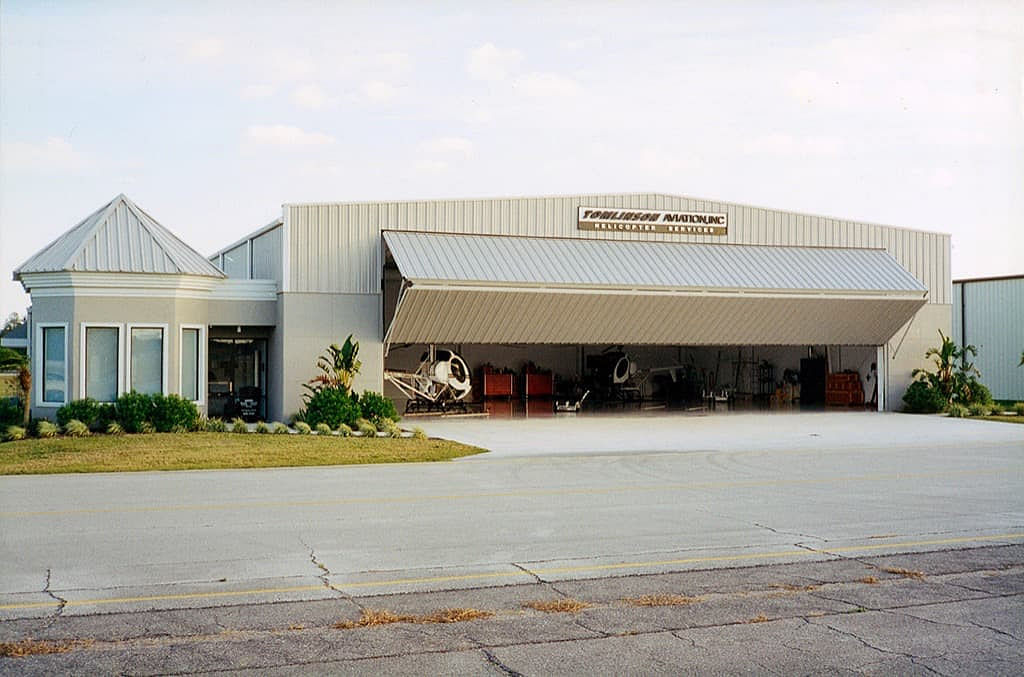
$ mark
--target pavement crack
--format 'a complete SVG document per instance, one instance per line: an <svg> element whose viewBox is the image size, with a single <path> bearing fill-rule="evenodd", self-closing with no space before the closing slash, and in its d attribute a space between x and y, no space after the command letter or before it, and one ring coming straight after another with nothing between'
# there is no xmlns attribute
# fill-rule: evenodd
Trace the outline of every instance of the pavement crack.
<svg viewBox="0 0 1024 677"><path fill-rule="evenodd" d="M58 603L57 608L55 612L42 627L43 630L47 629L54 624L62 614L68 602L65 598L60 597L51 590L51 569L47 567L44 587L42 591Z"/></svg>
<svg viewBox="0 0 1024 677"><path fill-rule="evenodd" d="M310 561L320 572L316 577L322 582L325 588L335 593L341 598L351 603L362 611L364 608L356 599L330 582L329 577L333 574L328 568L317 556L314 549L300 538L299 541L309 552Z"/></svg>
<svg viewBox="0 0 1024 677"><path fill-rule="evenodd" d="M559 595L566 598L571 596L558 588L553 582L545 580L533 571L515 562L510 562L511 566L515 567L533 578L538 583L546 586Z"/></svg>
<svg viewBox="0 0 1024 677"><path fill-rule="evenodd" d="M827 623L811 623L817 625L821 625L828 629L841 635L849 637L867 648L882 654L897 656L908 659L912 663L924 669L930 673L941 675L941 673L917 661L922 658L942 658L945 654L934 656L918 656L909 653L887 649L874 645L852 632L846 631Z"/></svg>
<svg viewBox="0 0 1024 677"><path fill-rule="evenodd" d="M811 539L823 542L828 542L827 539L813 535L797 532L785 531L774 528L767 525L756 522L751 522L754 526L771 532L780 535L791 536ZM800 544L794 544L799 547L800 547Z"/></svg>
<svg viewBox="0 0 1024 677"><path fill-rule="evenodd" d="M523 677L522 673L518 672L506 665L490 651L483 647L481 650L487 661L501 671L502 673L511 677Z"/></svg>

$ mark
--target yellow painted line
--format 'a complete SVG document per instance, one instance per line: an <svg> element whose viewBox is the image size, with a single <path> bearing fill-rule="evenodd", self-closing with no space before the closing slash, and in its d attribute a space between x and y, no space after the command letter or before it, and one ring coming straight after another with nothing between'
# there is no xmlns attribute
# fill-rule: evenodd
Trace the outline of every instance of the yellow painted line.
<svg viewBox="0 0 1024 677"><path fill-rule="evenodd" d="M522 571L516 570L455 575L352 582L329 585L330 589L337 591L355 588L382 587L429 583L438 583L511 577L590 572L733 561L745 561L800 556L816 556L877 550L884 549L1024 539L1024 533L1001 534L912 541L883 544L847 546L816 551L804 549L658 560L545 568ZM235 597L316 591L327 589L321 585L300 586L228 591L217 591L68 601L65 606L84 606ZM58 607L57 601L0 604L0 610L11 610Z"/></svg>
<svg viewBox="0 0 1024 677"><path fill-rule="evenodd" d="M796 479L735 480L726 481L582 488L564 488L448 494L370 497L295 501L262 501L210 504L186 504L162 506L88 508L60 510L22 511L0 512L0 518L19 518L41 516L83 515L117 513L157 513L162 512L248 510L257 508L325 507L364 504L369 505L499 498L584 495L598 495L626 493L791 486L854 482L891 481L932 478L949 478L970 476L1001 475L1012 477L1014 473L1024 470L1024 466L1010 466L998 468L910 473L893 473Z"/></svg>

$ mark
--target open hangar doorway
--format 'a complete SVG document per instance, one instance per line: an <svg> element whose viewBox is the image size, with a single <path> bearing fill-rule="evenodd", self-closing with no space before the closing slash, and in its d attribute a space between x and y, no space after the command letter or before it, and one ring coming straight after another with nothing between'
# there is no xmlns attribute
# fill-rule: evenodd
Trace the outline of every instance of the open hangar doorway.
<svg viewBox="0 0 1024 677"><path fill-rule="evenodd" d="M829 408L833 410L878 409L877 347L865 346L699 346L527 344L439 344L436 351L457 353L469 370L471 391L457 411L464 413L487 413L493 416L543 416L574 409L574 403L581 402L579 413L682 411L705 413L749 410L802 411ZM385 362L385 370L415 372L429 352L428 344L393 345ZM407 396L386 382L384 393L395 399L401 411L408 402Z"/></svg>

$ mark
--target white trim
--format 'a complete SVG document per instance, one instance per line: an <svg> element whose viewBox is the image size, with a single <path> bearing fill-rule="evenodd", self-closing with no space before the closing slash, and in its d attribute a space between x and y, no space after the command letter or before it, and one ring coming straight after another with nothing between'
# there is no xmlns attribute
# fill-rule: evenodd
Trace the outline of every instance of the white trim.
<svg viewBox="0 0 1024 677"><path fill-rule="evenodd" d="M212 290L206 298L213 300L269 301L276 301L277 295L277 280L261 279L256 280L230 279L223 281Z"/></svg>
<svg viewBox="0 0 1024 677"><path fill-rule="evenodd" d="M185 329L198 330L197 363L197 389L198 399L193 401L196 405L201 407L206 405L207 382L208 376L207 357L207 327L203 324L192 324L184 323L179 325L178 378L178 394L184 398L184 394L181 392L182 388L183 350L184 344L183 335Z"/></svg>
<svg viewBox="0 0 1024 677"><path fill-rule="evenodd" d="M33 362L33 374L39 376L33 380L36 382L35 395L35 407L58 407L67 404L70 386L69 359L68 349L69 339L69 323L47 322L35 323L36 343L38 350L34 351ZM45 350L43 343L43 331L47 328L62 328L64 332L64 376L65 380L63 401L53 402L44 401L45 383L45 372L43 361Z"/></svg>
<svg viewBox="0 0 1024 677"><path fill-rule="evenodd" d="M34 298L71 297L160 298L211 300L267 301L276 301L277 284L275 280L220 279L190 276L143 274L69 273L42 273L32 275L26 286Z"/></svg>
<svg viewBox="0 0 1024 677"><path fill-rule="evenodd" d="M86 389L87 328L116 328L118 332L117 378L116 391L118 397L124 393L125 345L125 332L123 323L97 322L82 321L80 325L79 342L80 346L79 355L80 359L79 370L79 399L87 398Z"/></svg>
<svg viewBox="0 0 1024 677"><path fill-rule="evenodd" d="M162 350L162 394L167 395L169 391L168 383L169 327L167 323L128 323L126 326L126 341L127 347L125 365L125 390L130 392L132 383L131 378L131 348L132 330L136 328L161 328L163 333Z"/></svg>

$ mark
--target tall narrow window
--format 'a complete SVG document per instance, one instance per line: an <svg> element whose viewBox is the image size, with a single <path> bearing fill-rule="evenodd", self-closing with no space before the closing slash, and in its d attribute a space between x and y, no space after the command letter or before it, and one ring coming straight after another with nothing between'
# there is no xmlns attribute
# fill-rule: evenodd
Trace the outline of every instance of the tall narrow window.
<svg viewBox="0 0 1024 677"><path fill-rule="evenodd" d="M200 400L200 330L196 328L182 328L181 344L181 396L185 399L195 402Z"/></svg>
<svg viewBox="0 0 1024 677"><path fill-rule="evenodd" d="M66 331L64 327L50 326L42 328L42 360L43 364L42 399L43 403L64 403L66 399L67 380L66 375Z"/></svg>
<svg viewBox="0 0 1024 677"><path fill-rule="evenodd" d="M163 329L147 327L132 327L131 331L130 360L130 389L145 394L155 394L163 392L163 359L164 355L163 344Z"/></svg>
<svg viewBox="0 0 1024 677"><path fill-rule="evenodd" d="M119 368L119 330L115 327L86 327L85 332L86 347L85 352L85 396L103 402L114 402L118 397Z"/></svg>

